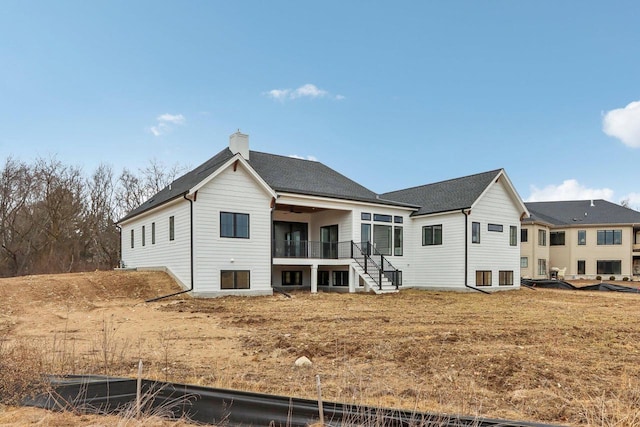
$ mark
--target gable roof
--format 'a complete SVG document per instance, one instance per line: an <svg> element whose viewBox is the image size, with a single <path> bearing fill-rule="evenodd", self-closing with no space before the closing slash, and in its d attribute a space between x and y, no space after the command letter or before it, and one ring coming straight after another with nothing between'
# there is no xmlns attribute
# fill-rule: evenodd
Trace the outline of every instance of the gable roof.
<svg viewBox="0 0 640 427"><path fill-rule="evenodd" d="M548 223L554 226L573 226L607 224L640 224L640 212L619 205L602 199L595 200L558 201L546 202L531 202L525 203L532 216L524 222L532 222L539 221Z"/></svg>
<svg viewBox="0 0 640 427"><path fill-rule="evenodd" d="M318 196L404 207L417 208L415 204L389 200L380 197L372 191L319 162L272 154L250 151L248 164L274 191ZM235 155L227 147L210 159L174 181L137 208L131 211L118 222L122 222L184 195L214 173Z"/></svg>
<svg viewBox="0 0 640 427"><path fill-rule="evenodd" d="M503 171L503 169L498 169L490 171L444 181L386 193L381 196L387 199L396 200L419 205L420 209L412 215L422 215L453 211L458 210L471 208L476 200L484 193L487 188Z"/></svg>

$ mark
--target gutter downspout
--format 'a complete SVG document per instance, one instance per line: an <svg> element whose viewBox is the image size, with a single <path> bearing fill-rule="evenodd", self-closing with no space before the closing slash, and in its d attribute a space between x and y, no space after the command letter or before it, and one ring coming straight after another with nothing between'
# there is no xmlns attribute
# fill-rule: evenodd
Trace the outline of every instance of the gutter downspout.
<svg viewBox="0 0 640 427"><path fill-rule="evenodd" d="M144 301L148 303L152 302L193 291L194 285L194 236L193 229L194 231L193 210L193 201L187 197L187 191L183 195L184 199L190 202L190 283L190 288L186 290L154 298Z"/></svg>
<svg viewBox="0 0 640 427"><path fill-rule="evenodd" d="M461 209L461 211L465 217L465 241L464 270L465 273L464 282L465 287L485 294L489 294L491 293L476 287L473 287L468 284L468 214L465 209Z"/></svg>

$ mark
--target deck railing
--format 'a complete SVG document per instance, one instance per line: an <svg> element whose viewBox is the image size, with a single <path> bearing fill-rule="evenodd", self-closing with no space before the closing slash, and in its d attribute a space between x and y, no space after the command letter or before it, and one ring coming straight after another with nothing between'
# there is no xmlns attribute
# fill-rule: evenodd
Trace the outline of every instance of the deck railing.
<svg viewBox="0 0 640 427"><path fill-rule="evenodd" d="M351 258L351 242L338 242L298 241L274 240L272 246L272 253L274 258L306 258L329 259L346 259Z"/></svg>

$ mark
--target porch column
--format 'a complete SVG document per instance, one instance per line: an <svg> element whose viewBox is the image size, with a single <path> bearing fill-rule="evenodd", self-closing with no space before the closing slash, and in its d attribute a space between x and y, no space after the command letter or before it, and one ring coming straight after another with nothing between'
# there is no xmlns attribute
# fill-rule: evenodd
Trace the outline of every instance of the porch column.
<svg viewBox="0 0 640 427"><path fill-rule="evenodd" d="M356 284L359 279L359 277L353 265L349 265L349 293L355 293L356 289Z"/></svg>
<svg viewBox="0 0 640 427"><path fill-rule="evenodd" d="M317 279L318 265L314 264L311 267L311 293L315 294L316 292L317 294Z"/></svg>

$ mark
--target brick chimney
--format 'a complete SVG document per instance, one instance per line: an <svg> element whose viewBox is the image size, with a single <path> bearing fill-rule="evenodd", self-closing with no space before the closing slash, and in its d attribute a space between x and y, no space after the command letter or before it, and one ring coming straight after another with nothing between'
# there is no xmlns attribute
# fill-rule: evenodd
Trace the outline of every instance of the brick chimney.
<svg viewBox="0 0 640 427"><path fill-rule="evenodd" d="M230 136L229 141L229 148L233 154L239 153L245 160L249 160L249 136L245 134L242 134L239 130Z"/></svg>

